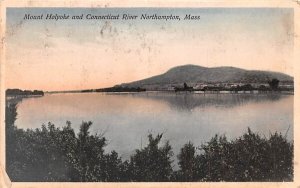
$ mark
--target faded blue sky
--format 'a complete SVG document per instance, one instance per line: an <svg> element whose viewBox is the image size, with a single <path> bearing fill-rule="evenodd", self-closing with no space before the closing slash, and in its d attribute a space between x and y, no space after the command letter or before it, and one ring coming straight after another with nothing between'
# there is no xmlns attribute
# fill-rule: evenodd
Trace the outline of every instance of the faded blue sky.
<svg viewBox="0 0 300 188"><path fill-rule="evenodd" d="M158 8L58 8L7 8L7 18L6 88L16 87L27 89L62 90L106 87L125 82L133 81L162 73L175 66L187 64L192 64L210 67L221 66L233 66L248 69L277 71L293 75L292 59L293 41L293 9L283 8L199 8L182 8L178 9ZM118 20L23 20L25 14L38 15L47 13L76 15L87 14L99 15L112 14L128 14L141 16L141 14L174 15L181 15L181 21L136 20L132 21ZM185 14L200 15L201 19L197 21L191 21L183 20Z"/></svg>

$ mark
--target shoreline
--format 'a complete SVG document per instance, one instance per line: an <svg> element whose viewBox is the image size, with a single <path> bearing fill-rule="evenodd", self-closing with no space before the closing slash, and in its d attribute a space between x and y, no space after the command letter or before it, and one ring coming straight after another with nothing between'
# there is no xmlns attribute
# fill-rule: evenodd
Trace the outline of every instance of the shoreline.
<svg viewBox="0 0 300 188"><path fill-rule="evenodd" d="M83 93L95 93L114 94L129 94L148 93L157 93L184 94L277 94L294 95L294 91L265 91L255 90L249 91L251 90L239 91L229 91L225 90L217 91L176 91L178 92L167 90L147 90L149 91L134 92L130 92L126 91L122 92L123 91L113 92L104 92L106 91L101 92L97 92L93 91L89 92L83 92L79 91L75 92L72 91L68 92L45 92L45 94L64 94Z"/></svg>

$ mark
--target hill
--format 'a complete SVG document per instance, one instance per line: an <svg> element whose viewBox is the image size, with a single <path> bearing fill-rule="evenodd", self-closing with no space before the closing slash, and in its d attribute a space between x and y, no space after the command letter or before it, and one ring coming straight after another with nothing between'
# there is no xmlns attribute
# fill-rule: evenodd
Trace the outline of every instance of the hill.
<svg viewBox="0 0 300 188"><path fill-rule="evenodd" d="M155 76L141 80L129 83L125 83L117 86L128 87L139 87L148 89L152 89L165 88L169 86L174 86L179 85L185 83L192 85L198 83L266 83L270 80L274 78L278 79L282 82L293 82L293 77L283 73L267 71L248 70L232 67L215 67L211 68L194 65L184 65L182 66L175 67L160 75Z"/></svg>

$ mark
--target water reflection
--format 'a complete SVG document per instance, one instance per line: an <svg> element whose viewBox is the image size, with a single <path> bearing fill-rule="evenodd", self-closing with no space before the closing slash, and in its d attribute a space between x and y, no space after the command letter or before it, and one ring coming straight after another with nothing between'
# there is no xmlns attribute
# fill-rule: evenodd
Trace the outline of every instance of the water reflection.
<svg viewBox="0 0 300 188"><path fill-rule="evenodd" d="M284 134L288 130L287 137L293 140L293 95L247 94L196 94L154 93L147 93L113 94L96 93L62 94L54 94L48 95L38 98L28 98L24 99L18 104L16 125L21 128L40 128L41 125L51 122L58 126L64 126L66 121L70 121L77 132L82 121L93 121L91 132L96 133L101 133L105 132L105 136L109 141L106 151L115 150L124 157L129 157L134 150L143 146L147 143L147 135L149 132L156 133L165 133L164 138L170 140L174 153L178 154L180 149L186 142L191 141L198 145L208 140L216 134L226 134L230 139L243 134L249 126L254 131L267 136L271 132L278 131Z"/></svg>
<svg viewBox="0 0 300 188"><path fill-rule="evenodd" d="M231 108L236 106L243 105L249 103L256 103L272 101L276 101L289 96L288 95L284 95L273 93L275 94L202 94L184 93L178 94L174 93L160 92L158 93L154 92L152 93L143 93L131 94L132 97L156 100L163 102L166 102L172 108L179 110L186 111L190 111L198 107L203 108L211 106L226 108ZM129 94L124 94L127 95Z"/></svg>

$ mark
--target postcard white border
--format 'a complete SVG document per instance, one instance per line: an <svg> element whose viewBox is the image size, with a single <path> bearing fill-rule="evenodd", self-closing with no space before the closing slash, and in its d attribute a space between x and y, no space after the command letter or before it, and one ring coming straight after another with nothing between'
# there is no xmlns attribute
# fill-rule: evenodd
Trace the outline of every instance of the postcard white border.
<svg viewBox="0 0 300 188"><path fill-rule="evenodd" d="M54 187L60 188L65 187L67 188L72 187L127 187L167 187L165 188L174 187L240 187L296 187L300 188L300 172L299 159L300 155L299 151L300 137L300 128L297 127L300 125L300 109L300 98L299 89L300 83L299 79L300 75L300 19L300 0L226 0L220 1L214 0L173 0L175 1L165 0L161 2L158 0L122 0L110 1L106 0L102 1L78 1L70 1L66 0L62 1L56 0L51 1L49 0L40 1L34 0L19 1L15 0L0 1L1 14L0 24L0 35L1 39L0 48L0 101L0 151L0 187L10 187L14 188L25 187L29 188L40 187ZM294 8L294 51L293 62L295 90L294 99L294 144L295 148L294 157L294 182L270 183L261 183L257 182L249 183L212 183L208 182L202 183L58 183L36 183L31 182L25 183L21 183L11 182L4 171L5 167L5 122L4 118L5 102L4 80L5 76L5 47L6 43L5 39L6 11L6 7L91 7L95 8L116 7L176 7L195 7L199 8L204 7L233 7L237 8L242 7L262 7L285 8Z"/></svg>

